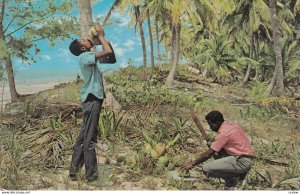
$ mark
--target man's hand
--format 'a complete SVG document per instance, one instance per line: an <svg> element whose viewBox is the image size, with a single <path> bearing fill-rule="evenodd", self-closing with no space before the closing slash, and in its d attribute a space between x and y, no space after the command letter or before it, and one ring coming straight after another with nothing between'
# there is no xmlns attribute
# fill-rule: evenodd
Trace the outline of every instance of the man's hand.
<svg viewBox="0 0 300 194"><path fill-rule="evenodd" d="M207 144L208 147L210 148L213 142L212 141L208 141Z"/></svg>
<svg viewBox="0 0 300 194"><path fill-rule="evenodd" d="M94 27L97 34L96 35L100 36L104 36L104 28L101 26L96 26Z"/></svg>
<svg viewBox="0 0 300 194"><path fill-rule="evenodd" d="M193 168L193 162L188 162L190 163L186 163L181 166L181 168L185 170L189 170Z"/></svg>

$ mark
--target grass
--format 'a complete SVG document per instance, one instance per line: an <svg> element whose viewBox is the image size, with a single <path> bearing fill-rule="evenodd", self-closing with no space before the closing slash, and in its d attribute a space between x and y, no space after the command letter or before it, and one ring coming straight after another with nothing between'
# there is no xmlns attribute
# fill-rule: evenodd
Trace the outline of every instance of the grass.
<svg viewBox="0 0 300 194"><path fill-rule="evenodd" d="M200 83L194 88L185 83L176 82L174 88L169 89L164 86L164 76L153 76L151 81L140 80L142 69L130 67L109 75L106 80L111 83L113 94L122 104L126 112L122 117L118 117L112 112L105 110L101 113L99 130L101 143L106 143L112 147L107 151L100 151L99 155L107 155L113 170L110 175L106 175L97 183L93 185L84 184L84 178L75 183L66 180L61 183L68 189L80 190L109 188L118 189L121 184L108 187L102 186L109 182L117 183L128 182L133 182L142 188L153 190L158 188L173 190L223 190L223 183L211 178L209 182L202 182L203 174L198 181L178 181L166 179L166 172L179 169L176 167L185 161L194 160L206 147L188 111L192 108L197 111L202 124L211 139L217 134L210 131L204 117L210 110L218 110L224 114L225 119L238 123L252 139L257 158L247 178L249 184L242 189L295 189L294 182L300 176L299 163L300 159L299 150L300 144L297 140L299 133L299 123L280 110L279 106L295 105L293 101L273 99L272 102L265 99L264 103L253 103L235 102L235 98L223 97L237 91L242 97L244 91L231 85L230 93L222 86L215 85L206 91ZM33 122L37 129L26 128L24 133L19 133L23 138L31 134L31 143L23 142L28 149L44 151L47 146L39 147L34 141L50 140L48 146L54 140L58 142L55 155L60 156L56 169L52 166L47 166L40 161L41 169L36 166L25 166L18 158L25 150L18 150L15 143L11 148L13 153L11 163L8 162L10 158L8 151L5 155L0 155L0 185L7 185L6 189L14 189L18 188L22 189L26 188L26 179L21 178L29 172L34 174L47 175L54 182L58 182L57 177L51 170L57 173L62 169L66 171L68 167L69 158L76 134L79 130L82 118L78 113L74 112L64 119L61 111L54 111L52 116L42 112L42 116ZM33 115L39 110L46 110L51 104L68 103L80 105L79 100L79 92L80 84L74 82L58 86L51 90L46 91L29 98L21 107L22 112L26 115ZM159 157L154 158L142 151L145 143L151 144L152 148L159 143L169 145L161 156L168 157L168 163L164 163L162 168L158 168ZM46 181L33 185L34 189L45 189L58 186ZM268 164L265 160L270 158L275 161L288 163L289 167ZM7 173L12 164L17 164L11 179L7 179ZM256 95L260 92L261 88L252 88L248 95ZM120 152L126 152L126 160L118 162ZM120 177L116 170L120 170L125 175ZM52 158L48 157L46 161L51 162ZM175 157L179 161L172 161Z"/></svg>

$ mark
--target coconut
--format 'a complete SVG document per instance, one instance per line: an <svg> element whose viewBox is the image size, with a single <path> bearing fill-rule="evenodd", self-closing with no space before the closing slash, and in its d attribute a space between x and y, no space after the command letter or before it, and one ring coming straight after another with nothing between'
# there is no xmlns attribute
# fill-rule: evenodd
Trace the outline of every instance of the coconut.
<svg viewBox="0 0 300 194"><path fill-rule="evenodd" d="M163 143L159 143L155 145L154 149L158 154L160 156L164 154L162 153L164 153L166 149L166 145Z"/></svg>
<svg viewBox="0 0 300 194"><path fill-rule="evenodd" d="M152 149L152 146L150 144L146 143L143 145L143 152L146 154L150 154Z"/></svg>
<svg viewBox="0 0 300 194"><path fill-rule="evenodd" d="M155 159L156 159L160 156L159 155L154 149L152 149L150 155L151 153L151 157Z"/></svg>
<svg viewBox="0 0 300 194"><path fill-rule="evenodd" d="M102 44L100 40L99 40L97 36L97 32L95 28L95 26L93 26L89 29L88 34L89 38L93 43L95 45L100 45Z"/></svg>
<svg viewBox="0 0 300 194"><path fill-rule="evenodd" d="M159 158L157 162L157 165L160 166L167 166L169 161L169 158L166 156L163 156L159 157Z"/></svg>
<svg viewBox="0 0 300 194"><path fill-rule="evenodd" d="M173 157L172 162L176 165L177 164L181 164L183 161L183 157L181 155L177 155Z"/></svg>

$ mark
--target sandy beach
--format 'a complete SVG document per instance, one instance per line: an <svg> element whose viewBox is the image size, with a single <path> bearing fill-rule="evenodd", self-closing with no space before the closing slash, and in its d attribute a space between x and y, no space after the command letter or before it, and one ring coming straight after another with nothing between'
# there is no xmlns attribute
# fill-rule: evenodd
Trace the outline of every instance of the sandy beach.
<svg viewBox="0 0 300 194"><path fill-rule="evenodd" d="M54 88L54 86L59 84L61 83L65 83L76 80L73 78L65 78L63 79L49 79L21 80L17 80L16 83L16 89L19 94L32 94L45 90L49 89ZM0 82L0 101L2 97L2 93L3 93L4 99L4 105L10 102L10 93L8 83L7 81L4 86L4 92L3 89L3 82ZM1 108L1 104L0 106Z"/></svg>

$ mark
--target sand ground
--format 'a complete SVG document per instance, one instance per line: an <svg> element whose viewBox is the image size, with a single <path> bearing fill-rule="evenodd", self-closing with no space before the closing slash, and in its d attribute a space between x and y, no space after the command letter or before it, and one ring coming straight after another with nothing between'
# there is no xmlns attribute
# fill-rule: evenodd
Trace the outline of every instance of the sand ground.
<svg viewBox="0 0 300 194"><path fill-rule="evenodd" d="M75 80L70 78L64 78L66 79L52 80L54 79L34 80L20 80L16 81L16 89L19 94L31 94L36 93L41 91L50 89L57 85L61 83L66 83L70 81L71 81ZM9 103L10 101L10 93L8 83L4 83L4 91L3 88L3 82L0 82L0 107L1 109L2 99L2 94L3 96L3 103L5 108L5 104Z"/></svg>

